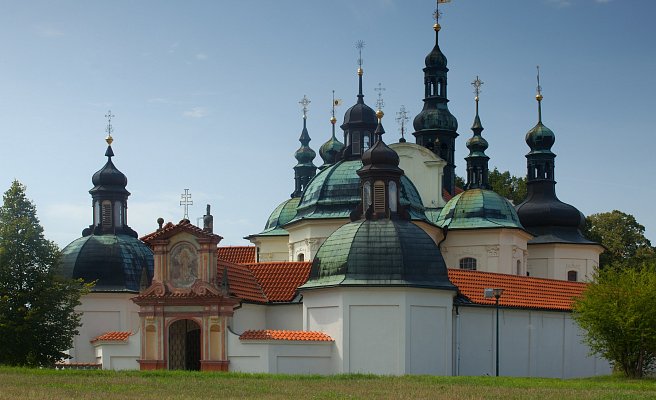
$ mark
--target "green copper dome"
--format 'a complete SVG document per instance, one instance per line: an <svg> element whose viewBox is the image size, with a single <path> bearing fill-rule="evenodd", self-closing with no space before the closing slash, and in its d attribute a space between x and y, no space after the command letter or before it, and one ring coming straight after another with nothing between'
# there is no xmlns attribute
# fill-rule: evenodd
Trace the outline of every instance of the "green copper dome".
<svg viewBox="0 0 656 400"><path fill-rule="evenodd" d="M439 227L451 229L460 229L501 228L515 228L524 229L514 208L510 202L492 190L480 189L469 189L455 196L447 203L438 216L436 223Z"/></svg>
<svg viewBox="0 0 656 400"><path fill-rule="evenodd" d="M529 154L540 153L551 153L551 148L555 142L555 135L552 130L544 125L540 120L537 125L527 132L525 140L527 144L532 150Z"/></svg>
<svg viewBox="0 0 656 400"><path fill-rule="evenodd" d="M451 114L447 107L446 103L437 103L437 104L425 107L413 120L413 126L416 132L427 130L445 130L456 131L458 127L457 119Z"/></svg>
<svg viewBox="0 0 656 400"><path fill-rule="evenodd" d="M104 235L91 235L80 238L72 242L62 250L62 275L68 278L82 279L86 282L96 282L93 291L100 292L138 292L142 283L149 285L153 276L154 264L153 253L147 245L138 239L128 235L119 234L119 235L106 234ZM147 279L143 283L142 279Z"/></svg>
<svg viewBox="0 0 656 400"><path fill-rule="evenodd" d="M344 225L334 232L320 247L314 259L308 282L300 288L306 289L335 286L404 286L449 289L456 289L448 279L446 266L438 247L424 231L409 221L393 219L380 219L378 220L361 220Z"/></svg>
<svg viewBox="0 0 656 400"><path fill-rule="evenodd" d="M342 152L345 146L336 138L333 131L332 137L320 147L319 153L325 165L329 165L334 163L339 153Z"/></svg>
<svg viewBox="0 0 656 400"><path fill-rule="evenodd" d="M264 230L264 231L254 236L273 236L288 235L288 232L282 228L282 226L292 220L296 214L296 209L301 199L299 196L294 198L291 198L285 201L275 208L269 217Z"/></svg>
<svg viewBox="0 0 656 400"><path fill-rule="evenodd" d="M359 204L361 200L360 187L360 179L357 172L363 165L361 160L353 160L347 161L343 160L319 172L308 185L299 203L296 216L291 222L302 219L348 218L350 214ZM406 207L413 220L428 220L424 213L424 208L419 194L413 183L407 177L401 176L400 204Z"/></svg>

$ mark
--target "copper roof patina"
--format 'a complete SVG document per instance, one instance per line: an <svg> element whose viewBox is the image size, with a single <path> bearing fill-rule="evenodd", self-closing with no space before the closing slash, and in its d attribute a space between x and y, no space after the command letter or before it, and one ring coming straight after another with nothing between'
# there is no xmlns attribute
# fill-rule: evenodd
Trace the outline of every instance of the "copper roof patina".
<svg viewBox="0 0 656 400"><path fill-rule="evenodd" d="M524 229L514 208L509 201L493 191L484 189L470 189L455 196L447 203L438 216L436 223L439 227L451 229L460 229L501 228L513 228Z"/></svg>

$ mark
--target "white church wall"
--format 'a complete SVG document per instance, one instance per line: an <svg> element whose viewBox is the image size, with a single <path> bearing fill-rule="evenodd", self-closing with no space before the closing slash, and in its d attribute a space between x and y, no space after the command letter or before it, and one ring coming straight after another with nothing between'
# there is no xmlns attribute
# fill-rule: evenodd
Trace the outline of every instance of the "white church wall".
<svg viewBox="0 0 656 400"><path fill-rule="evenodd" d="M337 218L335 219L302 220L284 228L289 232L288 257L288 261L299 261L299 255L303 254L303 260L308 261L312 260L319 248L327 238L340 227L350 221L346 218Z"/></svg>
<svg viewBox="0 0 656 400"><path fill-rule="evenodd" d="M395 375L415 373L445 375L451 375L451 311L453 291L406 288L349 288L339 287L304 291L304 329L328 333L335 341L335 373L369 373Z"/></svg>
<svg viewBox="0 0 656 400"><path fill-rule="evenodd" d="M281 330L302 330L303 326L303 307L301 303L295 303L293 304L278 304L266 306L266 329Z"/></svg>
<svg viewBox="0 0 656 400"><path fill-rule="evenodd" d="M96 358L96 362L102 365L102 369L117 370L139 370L139 365L137 360L140 356L141 342L139 331L129 337L127 342L98 342L94 343Z"/></svg>
<svg viewBox="0 0 656 400"><path fill-rule="evenodd" d="M260 330L267 329L266 320L266 306L259 304L242 303L240 307L235 310L232 318L229 324L230 329L234 332L239 335L248 330Z"/></svg>
<svg viewBox="0 0 656 400"><path fill-rule="evenodd" d="M591 280L594 273L598 267L599 255L603 250L601 246L595 245L560 244L555 243L551 244L530 244L528 258L528 271L530 276L553 279L568 280L568 271L577 271L577 281L581 281L586 282Z"/></svg>
<svg viewBox="0 0 656 400"><path fill-rule="evenodd" d="M503 376L522 376L572 378L609 374L611 370L609 363L604 359L589 355L589 348L582 341L582 333L568 312L556 312L533 310L499 309L499 373ZM460 328L454 332L454 347L456 352L455 367L455 375L494 375L496 359L496 328L495 307L487 307L459 306L456 325Z"/></svg>
<svg viewBox="0 0 656 400"><path fill-rule="evenodd" d="M258 249L259 262L285 261L289 261L289 238L288 234L283 236L263 236L253 237L249 239Z"/></svg>
<svg viewBox="0 0 656 400"><path fill-rule="evenodd" d="M532 236L520 229L473 229L471 230L450 230L441 246L442 253L449 268L459 268L459 261L467 257L476 258L476 269L480 271L520 275L526 275L526 261L528 257L527 242Z"/></svg>
<svg viewBox="0 0 656 400"><path fill-rule="evenodd" d="M95 349L90 342L93 338L110 331L122 331L136 332L139 327L138 308L130 299L136 295L132 293L106 293L92 292L82 297L80 306L76 307L76 311L82 313L81 320L82 325L79 329L79 334L74 337L73 347L68 353L73 357L67 362L84 363L96 363Z"/></svg>
<svg viewBox="0 0 656 400"><path fill-rule="evenodd" d="M228 356L230 361L229 370L236 372L258 372L292 374L320 374L324 375L332 373L332 354L333 342L317 342L274 340L255 340L241 341L238 336L231 332L228 336Z"/></svg>
<svg viewBox="0 0 656 400"><path fill-rule="evenodd" d="M445 202L442 196L442 189L443 169L446 164L446 162L425 147L412 143L407 142L405 143L391 143L389 147L396 151L399 156L400 161L399 166L404 172L407 177L413 182L417 189L425 207L430 208L439 208L444 206Z"/></svg>

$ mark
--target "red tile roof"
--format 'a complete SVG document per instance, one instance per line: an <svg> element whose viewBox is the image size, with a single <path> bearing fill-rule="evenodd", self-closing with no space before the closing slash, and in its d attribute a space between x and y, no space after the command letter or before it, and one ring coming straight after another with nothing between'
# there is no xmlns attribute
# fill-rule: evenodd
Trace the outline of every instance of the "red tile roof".
<svg viewBox="0 0 656 400"><path fill-rule="evenodd" d="M334 341L330 336L322 332L310 331L299 331L277 330L250 330L245 332L240 336L240 340L277 340L300 341Z"/></svg>
<svg viewBox="0 0 656 400"><path fill-rule="evenodd" d="M123 331L110 331L96 337L90 340L91 344L97 341L123 341L123 342L127 341L129 337L132 333L128 331L127 332Z"/></svg>
<svg viewBox="0 0 656 400"><path fill-rule="evenodd" d="M218 262L218 276L223 279L225 269L227 271L229 287L229 292L233 295L244 300L265 303L269 301L262 288L250 269L246 266L233 263L219 259Z"/></svg>
<svg viewBox="0 0 656 400"><path fill-rule="evenodd" d="M217 248L217 256L219 260L224 260L229 262L238 264L251 263L256 262L256 246L223 246Z"/></svg>
<svg viewBox="0 0 656 400"><path fill-rule="evenodd" d="M451 195L447 190L443 188L442 195L444 200L448 202L453 197L458 194L462 193L464 190L464 189L459 187L455 187L454 192L456 193L453 195Z"/></svg>
<svg viewBox="0 0 656 400"><path fill-rule="evenodd" d="M180 232L187 232L193 235L203 237L221 240L222 237L213 233L209 233L198 227L190 223L190 220L181 220L177 225L169 222L160 229L139 238L146 243L153 240L168 238Z"/></svg>
<svg viewBox="0 0 656 400"><path fill-rule="evenodd" d="M530 277L477 271L454 269L448 269L449 279L459 288L459 293L474 304L485 305L495 305L495 298L485 299L483 293L485 288L503 288L504 292L499 300L499 305L507 307L530 308L553 310L571 311L573 303L575 298L581 296L587 285L586 283L565 281Z"/></svg>
<svg viewBox="0 0 656 400"><path fill-rule="evenodd" d="M262 263L257 263L243 264L250 269L262 288L269 301L274 302L285 302L292 301L296 295L298 287L305 283L309 277L312 262L266 262Z"/></svg>

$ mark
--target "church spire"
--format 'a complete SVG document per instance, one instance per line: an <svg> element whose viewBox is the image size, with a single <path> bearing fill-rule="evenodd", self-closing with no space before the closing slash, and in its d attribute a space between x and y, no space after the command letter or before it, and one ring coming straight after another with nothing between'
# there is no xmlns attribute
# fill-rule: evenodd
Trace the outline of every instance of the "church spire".
<svg viewBox="0 0 656 400"><path fill-rule="evenodd" d="M295 176L295 189L291 196L292 198L297 197L301 197L308 183L316 173L316 166L312 163L317 154L309 147L309 143L311 140L306 125L308 106L311 102L305 95L302 100L298 103L302 105L303 115L303 129L299 141L301 144L300 148L295 153L295 157L298 162L296 166L294 166Z"/></svg>
<svg viewBox="0 0 656 400"><path fill-rule="evenodd" d="M356 44L359 56L357 73L359 86L356 104L351 107L345 112L343 124L341 126L344 132L344 138L345 148L341 157L346 160L355 160L360 159L363 152L370 148L373 141L373 132L376 128L377 124L377 120L376 115L373 109L364 103L363 86L362 81L363 75L362 62L362 50L364 47L364 42L360 40Z"/></svg>
<svg viewBox="0 0 656 400"><path fill-rule="evenodd" d="M127 183L127 177L114 166L112 159L114 153L112 149L112 144L114 140L112 136L113 128L111 121L114 116L110 111L105 116L108 120L106 131L108 135L105 140L108 146L105 153L107 161L103 167L93 175L92 182L94 186L89 192L92 196L93 212L93 224L83 230L83 236L109 234L126 234L137 238L137 233L127 226L127 199L130 194L126 189Z"/></svg>
<svg viewBox="0 0 656 400"><path fill-rule="evenodd" d="M424 79L425 92L423 110L414 118L413 125L415 130L413 134L416 138L416 143L431 150L446 162L443 178L443 189L453 195L455 191L455 140L458 135L456 131L458 126L456 118L451 114L448 108L447 87L447 60L439 45L439 32L441 28L439 21L441 14L438 7L434 13L435 21L433 28L435 32L435 46L425 58ZM447 2L444 0L437 0L437 5Z"/></svg>
<svg viewBox="0 0 656 400"><path fill-rule="evenodd" d="M489 157L484 153L488 146L488 142L482 136L483 127L480 120L479 113L479 98L483 82L477 77L473 82L476 108L476 112L474 122L472 126L473 136L467 141L466 146L470 151L469 155L465 158L467 162L467 182L466 189L489 189L488 176L488 163Z"/></svg>
<svg viewBox="0 0 656 400"><path fill-rule="evenodd" d="M320 155L323 161L323 165L319 169L323 169L337 161L337 158L344 148L344 144L337 140L335 133L335 126L337 119L335 116L335 107L339 106L342 102L341 99L335 99L334 89L332 92L332 108L330 122L331 123L332 135L330 139L320 147Z"/></svg>

